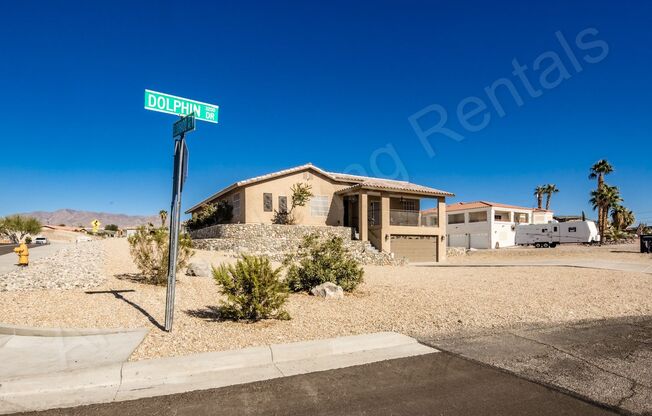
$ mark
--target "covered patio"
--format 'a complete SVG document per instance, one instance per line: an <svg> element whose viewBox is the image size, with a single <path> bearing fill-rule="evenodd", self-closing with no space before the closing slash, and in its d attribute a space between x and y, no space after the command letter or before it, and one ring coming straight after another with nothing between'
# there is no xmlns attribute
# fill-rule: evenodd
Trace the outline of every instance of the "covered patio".
<svg viewBox="0 0 652 416"><path fill-rule="evenodd" d="M351 227L359 240L368 241L378 250L392 253L397 257L403 257L412 262L426 262L441 261L445 260L446 210L445 198L454 194L405 182L403 186L396 186L394 180L391 184L371 183L357 184L337 192L343 203L343 225ZM427 210L428 215L423 214L422 209L427 199L434 203L434 207Z"/></svg>

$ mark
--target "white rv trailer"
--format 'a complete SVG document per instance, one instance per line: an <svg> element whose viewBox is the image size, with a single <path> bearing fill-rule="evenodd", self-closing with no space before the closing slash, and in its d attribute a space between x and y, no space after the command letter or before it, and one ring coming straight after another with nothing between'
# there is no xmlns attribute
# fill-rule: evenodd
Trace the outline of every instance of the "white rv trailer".
<svg viewBox="0 0 652 416"><path fill-rule="evenodd" d="M559 244L568 243L595 243L600 241L600 237L596 225L593 221L571 221L562 223L556 222L550 222L546 224L525 224L516 226L515 244L520 245L533 245L538 248L542 247L546 248L550 247L554 247Z"/></svg>

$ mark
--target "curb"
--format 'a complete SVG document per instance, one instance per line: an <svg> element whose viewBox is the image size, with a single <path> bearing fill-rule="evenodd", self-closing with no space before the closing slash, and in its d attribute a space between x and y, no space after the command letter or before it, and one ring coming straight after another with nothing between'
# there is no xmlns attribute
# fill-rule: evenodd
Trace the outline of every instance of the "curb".
<svg viewBox="0 0 652 416"><path fill-rule="evenodd" d="M393 332L377 333L286 344L279 344L228 351L203 353L191 355L130 362L0 381L0 415L22 411L33 411L144 398L200 390L210 389L319 371L323 371L376 362L437 352L436 349L420 344L413 338Z"/></svg>
<svg viewBox="0 0 652 416"><path fill-rule="evenodd" d="M35 337L70 337L77 336L100 335L104 335L135 332L143 333L147 333L149 330L137 328L138 329L129 328L101 329L64 328L43 328L19 326L4 324L0 325L0 335L34 336Z"/></svg>

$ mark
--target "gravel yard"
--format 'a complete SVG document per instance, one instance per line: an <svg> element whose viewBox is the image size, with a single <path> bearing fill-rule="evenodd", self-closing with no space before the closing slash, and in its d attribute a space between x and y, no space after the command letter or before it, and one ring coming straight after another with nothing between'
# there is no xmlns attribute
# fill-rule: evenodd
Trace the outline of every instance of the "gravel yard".
<svg viewBox="0 0 652 416"><path fill-rule="evenodd" d="M357 293L338 301L320 299L301 294L290 295L287 308L293 319L289 321L267 321L251 324L216 321L211 308L219 303L220 295L211 278L179 276L174 328L170 335L158 329L153 322L163 323L165 288L149 286L132 281L136 270L129 256L127 242L123 239L99 241L106 280L93 290L40 290L0 292L0 322L28 326L107 327L146 327L152 330L131 358L136 359L175 355L379 331L394 331L425 338L469 331L615 317L652 315L652 276L647 274L558 267L457 268L366 266L365 282ZM213 252L198 251L195 257L217 263L235 259L221 257ZM632 253L610 253L627 257Z"/></svg>
<svg viewBox="0 0 652 416"><path fill-rule="evenodd" d="M6 291L46 289L72 289L76 288L83 289L95 287L105 280L103 264L104 248L101 242L87 242L77 244L73 243L61 245L58 249L54 246L40 247L34 250L52 249L53 254L47 257L30 261L29 267L23 268L15 268L9 273L0 274L0 292ZM17 257L13 254L7 255L13 258Z"/></svg>

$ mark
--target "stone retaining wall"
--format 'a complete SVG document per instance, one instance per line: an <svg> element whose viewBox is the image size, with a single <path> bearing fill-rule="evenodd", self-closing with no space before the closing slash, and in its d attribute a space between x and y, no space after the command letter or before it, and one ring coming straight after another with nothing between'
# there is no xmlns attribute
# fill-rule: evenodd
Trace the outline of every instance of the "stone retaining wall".
<svg viewBox="0 0 652 416"><path fill-rule="evenodd" d="M306 235L313 233L317 233L321 236L331 236L336 235L341 237L346 240L351 239L352 231L350 227L332 226L288 225L271 224L220 224L190 232L190 235L193 240L198 239L244 239L249 240L259 238L300 240Z"/></svg>
<svg viewBox="0 0 652 416"><path fill-rule="evenodd" d="M190 232L194 248L206 250L219 251L229 255L236 256L243 254L265 255L274 261L282 261L286 254L295 250L306 235L317 234L322 238L334 236L342 237L345 246L352 256L364 264L374 264L378 265L397 264L391 254L379 252L368 243L351 239L351 227L292 225L264 224L221 224Z"/></svg>

